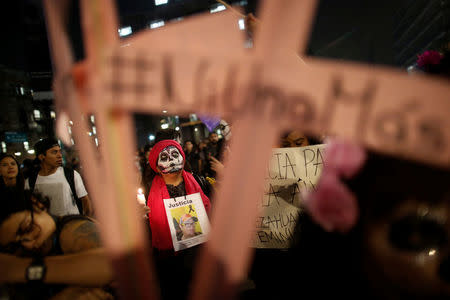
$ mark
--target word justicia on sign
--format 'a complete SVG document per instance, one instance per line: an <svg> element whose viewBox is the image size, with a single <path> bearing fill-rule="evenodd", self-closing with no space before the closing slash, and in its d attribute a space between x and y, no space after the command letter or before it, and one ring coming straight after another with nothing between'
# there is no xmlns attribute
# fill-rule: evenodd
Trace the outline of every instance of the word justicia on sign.
<svg viewBox="0 0 450 300"><path fill-rule="evenodd" d="M181 201L173 203L169 203L168 208L174 208L187 205L190 204L194 203L193 202L192 200L184 200L186 201Z"/></svg>

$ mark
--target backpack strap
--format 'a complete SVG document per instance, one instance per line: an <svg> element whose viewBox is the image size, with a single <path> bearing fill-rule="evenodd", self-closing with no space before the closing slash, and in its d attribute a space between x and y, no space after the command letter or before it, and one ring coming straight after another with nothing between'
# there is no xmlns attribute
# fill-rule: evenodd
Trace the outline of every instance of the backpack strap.
<svg viewBox="0 0 450 300"><path fill-rule="evenodd" d="M36 183L39 171L32 171L28 179L29 187L31 192L33 192L35 187L35 183Z"/></svg>
<svg viewBox="0 0 450 300"><path fill-rule="evenodd" d="M76 192L76 191L74 179L74 172L76 172L72 169L67 167L64 167L64 174L66 179L69 184L71 190L75 200L75 204L76 204L79 210L80 214L82 214L83 210L81 200L80 202Z"/></svg>

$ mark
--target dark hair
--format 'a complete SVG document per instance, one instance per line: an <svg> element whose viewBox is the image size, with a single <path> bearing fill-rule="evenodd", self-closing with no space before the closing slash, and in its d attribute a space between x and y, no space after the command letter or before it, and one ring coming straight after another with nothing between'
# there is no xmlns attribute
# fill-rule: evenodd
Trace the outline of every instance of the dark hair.
<svg viewBox="0 0 450 300"><path fill-rule="evenodd" d="M154 142L155 144L163 140L176 140L176 139L181 137L181 136L180 132L176 130L171 128L166 128L168 129L162 129L157 131L155 136L155 140Z"/></svg>
<svg viewBox="0 0 450 300"><path fill-rule="evenodd" d="M1 153L3 154L0 154L0 161L7 157L13 158L16 163L18 168L18 174L16 177L16 187L14 188L20 189L24 189L24 177L20 168L20 165L17 159L14 155L5 153ZM6 188L3 178L0 178L0 188L2 191L5 187Z"/></svg>
<svg viewBox="0 0 450 300"><path fill-rule="evenodd" d="M310 146L311 145L316 145L321 144L324 142L319 138L315 136L311 135L304 134L305 137L308 141ZM281 139L286 139L292 131L293 130L287 130L283 132L281 136Z"/></svg>
<svg viewBox="0 0 450 300"><path fill-rule="evenodd" d="M49 197L45 196L38 192L33 192L29 190L23 190L21 193L13 192L13 190L9 190L9 192L5 193L3 198L0 204L0 225L11 215L18 212L26 210L32 210L34 205L40 204L48 211L50 207L50 201Z"/></svg>
<svg viewBox="0 0 450 300"><path fill-rule="evenodd" d="M15 160L17 165L19 166L19 163L17 159L13 154L3 153L1 154L0 155L0 161L4 159L5 157L9 157L14 159Z"/></svg>
<svg viewBox="0 0 450 300"><path fill-rule="evenodd" d="M9 189L4 190L2 194L2 200L0 203L0 225L11 215L18 212L25 210L29 210L32 208L31 197L31 191L27 190L19 193L13 189Z"/></svg>
<svg viewBox="0 0 450 300"><path fill-rule="evenodd" d="M143 152L144 150L144 154L149 151L151 150L152 146L150 144L146 144L144 147Z"/></svg>
<svg viewBox="0 0 450 300"><path fill-rule="evenodd" d="M306 138L308 139L309 145L314 145L323 144L323 141L320 139L314 136L307 135Z"/></svg>
<svg viewBox="0 0 450 300"><path fill-rule="evenodd" d="M51 137L40 140L36 143L34 147L36 157L37 157L41 154L43 154L45 155L47 150L55 146L59 146L58 140L55 138Z"/></svg>
<svg viewBox="0 0 450 300"><path fill-rule="evenodd" d="M185 150L186 143L189 142L193 145L193 147L192 152L196 152L198 149L198 148L197 144L193 141L189 139L187 141L186 139L183 143L183 151L187 152Z"/></svg>

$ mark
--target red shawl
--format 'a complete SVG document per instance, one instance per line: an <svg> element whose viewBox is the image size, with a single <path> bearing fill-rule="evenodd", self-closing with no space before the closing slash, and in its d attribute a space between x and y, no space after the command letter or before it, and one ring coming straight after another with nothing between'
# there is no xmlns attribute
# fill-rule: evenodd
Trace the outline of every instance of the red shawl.
<svg viewBox="0 0 450 300"><path fill-rule="evenodd" d="M173 245L170 231L163 199L167 199L171 198L169 194L165 183L163 179L160 175L156 175L153 179L147 203L147 205L150 209L149 220L152 233L152 246L160 250L169 250L173 249ZM200 193L204 205L207 213L209 213L210 207L210 200L204 193L192 174L182 170L182 174L187 195L196 193ZM164 140L157 143L152 149L149 155L149 163L153 170L157 171L156 166L159 154L163 149L169 146L175 146L185 159L185 155L179 143L173 140Z"/></svg>

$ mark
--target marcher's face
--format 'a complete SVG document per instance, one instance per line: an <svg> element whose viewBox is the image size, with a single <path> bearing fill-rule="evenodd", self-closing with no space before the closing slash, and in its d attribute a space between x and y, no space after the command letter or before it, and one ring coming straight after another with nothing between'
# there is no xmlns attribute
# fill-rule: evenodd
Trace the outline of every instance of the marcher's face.
<svg viewBox="0 0 450 300"><path fill-rule="evenodd" d="M376 223L368 225L366 233L367 256L368 260L366 272L378 286L374 288L380 291L384 290L386 294L402 295L402 299L407 296L412 296L422 299L433 299L439 295L443 299L450 296L450 230L449 226L450 218L450 204L445 201L431 205L414 199L409 199L394 209L390 215ZM392 287L383 289L379 286Z"/></svg>
<svg viewBox="0 0 450 300"><path fill-rule="evenodd" d="M9 157L4 157L0 162L0 175L4 178L13 178L17 176L18 174L18 166L16 162L13 158Z"/></svg>
<svg viewBox="0 0 450 300"><path fill-rule="evenodd" d="M190 142L186 142L185 145L186 150L189 152L191 152L193 148L193 144Z"/></svg>
<svg viewBox="0 0 450 300"><path fill-rule="evenodd" d="M291 132L284 138L282 138L280 147L284 148L293 147L302 147L310 145L308 140L304 134L296 130L295 130Z"/></svg>
<svg viewBox="0 0 450 300"><path fill-rule="evenodd" d="M184 237L187 238L187 237L191 237L195 236L195 223L192 218L190 219L189 219L184 223L181 226L183 233Z"/></svg>
<svg viewBox="0 0 450 300"><path fill-rule="evenodd" d="M32 213L28 210L24 210L13 214L0 224L0 244L3 248L17 244L28 250L39 252L45 241L49 239L57 228L51 216L46 211L36 210Z"/></svg>
<svg viewBox="0 0 450 300"><path fill-rule="evenodd" d="M171 146L164 148L160 153L158 159L158 168L162 174L165 174L177 172L182 170L183 168L183 164L184 162L183 157L177 148L173 146Z"/></svg>
<svg viewBox="0 0 450 300"><path fill-rule="evenodd" d="M44 156L43 157L43 162L48 165L52 167L58 167L62 165L62 157L61 148L58 146L54 146L46 151L46 155Z"/></svg>
<svg viewBox="0 0 450 300"><path fill-rule="evenodd" d="M211 133L209 136L209 141L214 144L216 144L218 141L218 135L215 133Z"/></svg>

